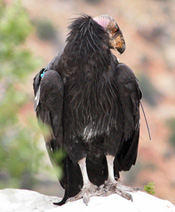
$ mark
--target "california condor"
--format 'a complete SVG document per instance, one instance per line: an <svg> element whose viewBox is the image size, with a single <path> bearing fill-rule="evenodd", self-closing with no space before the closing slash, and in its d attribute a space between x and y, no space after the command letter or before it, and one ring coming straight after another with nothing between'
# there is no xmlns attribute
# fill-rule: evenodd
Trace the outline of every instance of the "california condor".
<svg viewBox="0 0 175 212"><path fill-rule="evenodd" d="M67 37L66 45L62 53L58 54L52 61L35 76L34 81L35 108L38 119L51 128L50 136L45 136L46 146L49 153L50 157L54 164L58 164L56 154L59 150L63 150L67 153L63 161L63 176L60 180L61 185L65 190L65 194L63 200L55 204L62 205L69 199L77 199L83 197L84 203L88 203L90 196L97 195L107 195L112 193L116 193L128 199L133 199L127 192L128 189L119 183L119 171L128 171L136 162L139 138L139 132L140 128L139 121L140 117L139 110L141 94L136 77L130 68L123 63L119 63L117 58L111 51L111 49L117 50L122 54L125 49L125 41L119 26L113 18L107 15L103 15L93 18L87 15L83 15L73 21L69 27L70 32Z"/></svg>

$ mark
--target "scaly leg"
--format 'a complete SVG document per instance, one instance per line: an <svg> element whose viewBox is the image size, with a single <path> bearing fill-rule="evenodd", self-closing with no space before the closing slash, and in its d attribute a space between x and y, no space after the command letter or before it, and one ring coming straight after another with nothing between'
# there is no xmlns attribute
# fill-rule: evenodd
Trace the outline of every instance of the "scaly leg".
<svg viewBox="0 0 175 212"><path fill-rule="evenodd" d="M83 198L83 202L87 205L91 196L100 195L99 193L98 195L98 187L91 183L88 176L86 165L86 158L81 159L78 163L79 164L82 175L83 181L83 186L81 190L75 197L71 198L70 197L70 201L73 201L78 199Z"/></svg>
<svg viewBox="0 0 175 212"><path fill-rule="evenodd" d="M115 157L111 155L106 155L107 164L108 170L108 178L104 185L104 187L106 190L106 195L110 195L111 194L116 193L125 198L129 200L132 200L132 196L128 193L126 192L133 191L133 189L126 186L121 185L120 182L115 180L114 173L114 161Z"/></svg>
<svg viewBox="0 0 175 212"><path fill-rule="evenodd" d="M114 161L115 157L111 155L106 155L107 164L108 172L108 178L106 182L106 183L110 183L117 184L117 182L114 177L114 170L113 165L114 167Z"/></svg>

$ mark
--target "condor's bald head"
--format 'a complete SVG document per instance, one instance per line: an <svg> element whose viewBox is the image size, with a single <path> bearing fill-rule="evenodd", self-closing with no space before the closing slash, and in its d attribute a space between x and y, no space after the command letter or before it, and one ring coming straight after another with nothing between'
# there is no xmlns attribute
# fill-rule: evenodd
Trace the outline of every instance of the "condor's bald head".
<svg viewBox="0 0 175 212"><path fill-rule="evenodd" d="M101 25L108 34L109 36L109 40L110 48L116 50L117 50L122 54L125 50L125 43L123 35L118 25L114 19L111 16L107 15L101 15L94 18L93 19L100 25Z"/></svg>

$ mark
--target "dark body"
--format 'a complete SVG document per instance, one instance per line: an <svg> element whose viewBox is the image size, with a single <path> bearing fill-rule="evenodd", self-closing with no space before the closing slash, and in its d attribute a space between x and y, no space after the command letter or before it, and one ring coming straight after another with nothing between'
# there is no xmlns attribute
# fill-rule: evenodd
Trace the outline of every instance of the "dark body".
<svg viewBox="0 0 175 212"><path fill-rule="evenodd" d="M127 171L135 164L137 153L139 137L139 107L141 96L137 80L131 69L124 64L118 63L117 59L109 49L108 36L107 32L89 16L85 16L74 21L70 27L70 33L67 39L67 44L63 52L52 60L45 69L41 70L34 80L34 88L35 94L39 100L36 107L37 117L52 128L51 136L45 138L48 151L53 162L57 164L56 157L53 155L61 148L66 151L66 156L63 162L63 177L60 181L65 191L64 203L68 197L75 196L81 189L83 185L82 175L78 163L82 158L86 158L86 163L88 175L91 182L98 186L104 183L108 175L106 155L110 155L115 156L114 165L114 170L115 178L119 179L119 171ZM42 79L40 74L44 71L44 76ZM40 94L36 93L40 87Z"/></svg>

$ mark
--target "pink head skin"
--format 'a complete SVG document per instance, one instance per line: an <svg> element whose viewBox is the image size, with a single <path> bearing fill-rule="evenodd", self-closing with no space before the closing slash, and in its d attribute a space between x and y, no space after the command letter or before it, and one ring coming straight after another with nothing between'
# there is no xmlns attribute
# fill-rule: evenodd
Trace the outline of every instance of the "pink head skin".
<svg viewBox="0 0 175 212"><path fill-rule="evenodd" d="M108 24L109 26L110 21L115 20L113 18L107 15L102 15L98 16L94 18L93 19L106 30L107 30Z"/></svg>

